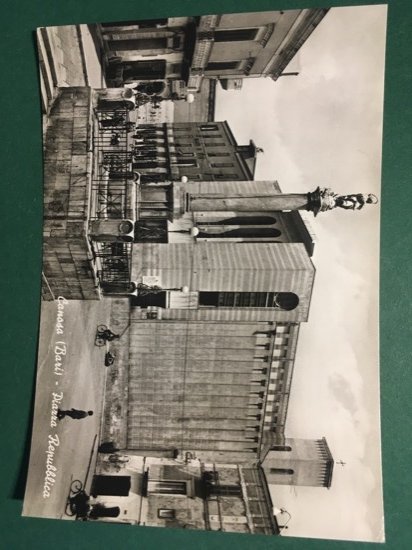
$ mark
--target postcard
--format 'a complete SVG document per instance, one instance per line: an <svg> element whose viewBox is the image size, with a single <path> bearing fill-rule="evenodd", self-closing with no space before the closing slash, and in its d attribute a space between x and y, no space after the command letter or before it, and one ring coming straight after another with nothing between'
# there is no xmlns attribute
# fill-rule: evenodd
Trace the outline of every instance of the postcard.
<svg viewBox="0 0 412 550"><path fill-rule="evenodd" d="M381 471L379 393L379 255L381 156L387 6L375 5L143 19L109 22L37 29L43 123L44 163L44 204L42 298L33 435L23 512L25 516L276 536L288 536L384 542L384 522Z"/></svg>

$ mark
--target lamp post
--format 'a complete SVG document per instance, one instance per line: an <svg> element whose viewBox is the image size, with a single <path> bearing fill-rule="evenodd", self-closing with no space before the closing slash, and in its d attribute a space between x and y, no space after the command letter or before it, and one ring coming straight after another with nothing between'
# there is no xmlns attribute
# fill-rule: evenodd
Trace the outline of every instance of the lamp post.
<svg viewBox="0 0 412 550"><path fill-rule="evenodd" d="M279 529L280 533L281 534L283 530L288 528L287 525L291 519L291 515L286 509L282 508L278 508L274 507L273 510L275 518L277 522L280 517L285 515L287 516L287 520L286 521L283 525L279 525Z"/></svg>

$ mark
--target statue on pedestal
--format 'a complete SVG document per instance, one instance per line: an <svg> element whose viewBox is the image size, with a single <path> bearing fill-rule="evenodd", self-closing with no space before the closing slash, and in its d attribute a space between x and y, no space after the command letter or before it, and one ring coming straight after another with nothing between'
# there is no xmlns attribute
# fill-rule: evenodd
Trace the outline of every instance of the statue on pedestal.
<svg viewBox="0 0 412 550"><path fill-rule="evenodd" d="M308 205L307 209L314 212L315 216L320 212L331 210L338 207L348 210L360 210L367 204L378 204L378 198L373 194L356 194L340 195L335 193L329 188L318 188L314 192L308 194Z"/></svg>

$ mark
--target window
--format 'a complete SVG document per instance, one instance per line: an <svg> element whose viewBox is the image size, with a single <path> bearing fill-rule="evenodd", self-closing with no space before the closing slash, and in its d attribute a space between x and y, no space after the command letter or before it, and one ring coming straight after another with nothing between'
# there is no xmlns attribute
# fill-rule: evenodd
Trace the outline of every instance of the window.
<svg viewBox="0 0 412 550"><path fill-rule="evenodd" d="M230 30L222 29L215 30L214 35L214 41L217 42L245 41L254 40L259 30L255 28L245 28L243 29L234 29Z"/></svg>
<svg viewBox="0 0 412 550"><path fill-rule="evenodd" d="M295 309L299 303L299 299L297 295L293 293L283 292L278 293L272 292L201 292L199 294L199 305L213 307L237 307L241 308L250 307L255 307L264 308L269 307L287 311Z"/></svg>
<svg viewBox="0 0 412 550"><path fill-rule="evenodd" d="M239 175L234 173L228 173L226 174L214 174L214 178L215 178L218 180L225 180L223 181L239 179Z"/></svg>
<svg viewBox="0 0 412 550"><path fill-rule="evenodd" d="M230 496L241 497L242 493L241 486L233 485L221 485L207 484L208 495Z"/></svg>
<svg viewBox="0 0 412 550"><path fill-rule="evenodd" d="M172 509L160 508L162 509L158 509L158 518L163 519L175 519L176 516L175 511L176 510Z"/></svg>
<svg viewBox="0 0 412 550"><path fill-rule="evenodd" d="M219 220L213 221L202 222L202 225L211 225L209 226L218 225L245 225L249 226L262 225L272 225L276 223L276 219L274 217L266 216L237 216L230 218L223 218Z"/></svg>
<svg viewBox="0 0 412 550"><path fill-rule="evenodd" d="M180 76L182 67L182 64L180 63L173 63L169 65L170 69L170 74L176 74Z"/></svg>
<svg viewBox="0 0 412 550"><path fill-rule="evenodd" d="M187 483L184 481L148 481L148 493L166 494L187 495Z"/></svg>
<svg viewBox="0 0 412 550"><path fill-rule="evenodd" d="M142 308L146 308L150 306L155 306L165 308L166 306L166 291L162 291L158 292L149 293L145 294L141 294L136 296L132 296L131 303L132 306L138 306Z"/></svg>
<svg viewBox="0 0 412 550"><path fill-rule="evenodd" d="M279 237L281 233L278 229L272 228L246 227L248 228L242 227L244 228L231 229L224 231L218 232L206 231L208 230L199 232L199 238L210 238L208 239L225 237L232 238L243 238L267 238L271 237L275 238Z"/></svg>
<svg viewBox="0 0 412 550"><path fill-rule="evenodd" d="M275 445L271 447L270 450L277 451L284 451L289 452L293 449L289 446L283 445Z"/></svg>
<svg viewBox="0 0 412 550"><path fill-rule="evenodd" d="M168 210L171 203L170 201L171 199L171 188L167 186L163 186L161 187L143 187L141 190L141 201L140 206L141 210L145 210L149 209L154 210Z"/></svg>
<svg viewBox="0 0 412 550"><path fill-rule="evenodd" d="M190 167L195 167L198 165L197 164L196 160L192 160L189 158L179 158L170 164L174 165Z"/></svg>
<svg viewBox="0 0 412 550"><path fill-rule="evenodd" d="M125 81L129 80L160 79L165 78L166 64L166 60L159 59L161 60L145 61L136 61L128 62L123 65L123 80Z"/></svg>
<svg viewBox="0 0 412 550"><path fill-rule="evenodd" d="M128 51L153 50L163 49L167 48L167 38L147 38L124 40L115 40L109 42L109 46L111 51Z"/></svg>
<svg viewBox="0 0 412 550"><path fill-rule="evenodd" d="M221 61L219 62L211 62L206 66L206 70L209 71L217 71L230 70L234 70L238 69L239 65L239 61Z"/></svg>
<svg viewBox="0 0 412 550"><path fill-rule="evenodd" d="M200 125L200 130L203 131L218 131L218 126L215 124L209 124L207 125Z"/></svg>
<svg viewBox="0 0 412 550"><path fill-rule="evenodd" d="M216 162L211 164L212 167L216 168L233 167L234 165L233 163L229 162Z"/></svg>
<svg viewBox="0 0 412 550"><path fill-rule="evenodd" d="M294 470L293 469L279 468L270 468L270 473L273 474L288 475L292 475L294 474Z"/></svg>
<svg viewBox="0 0 412 550"><path fill-rule="evenodd" d="M209 157L227 157L231 155L231 154L227 152L213 151L214 152L210 151L208 153Z"/></svg>
<svg viewBox="0 0 412 550"><path fill-rule="evenodd" d="M164 243L168 242L167 220L139 220L135 225L135 242L151 242Z"/></svg>

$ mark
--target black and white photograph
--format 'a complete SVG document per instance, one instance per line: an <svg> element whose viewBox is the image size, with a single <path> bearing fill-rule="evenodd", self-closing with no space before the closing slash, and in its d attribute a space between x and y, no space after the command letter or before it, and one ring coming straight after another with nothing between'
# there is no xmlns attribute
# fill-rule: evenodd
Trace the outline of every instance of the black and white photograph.
<svg viewBox="0 0 412 550"><path fill-rule="evenodd" d="M379 260L383 118L387 5L145 18L125 20L41 28L36 30L43 129L44 194L42 297L33 428L23 516L261 535L385 542L381 460L379 360Z"/></svg>

